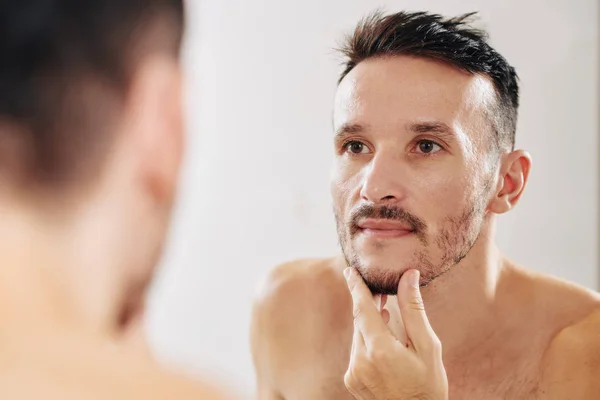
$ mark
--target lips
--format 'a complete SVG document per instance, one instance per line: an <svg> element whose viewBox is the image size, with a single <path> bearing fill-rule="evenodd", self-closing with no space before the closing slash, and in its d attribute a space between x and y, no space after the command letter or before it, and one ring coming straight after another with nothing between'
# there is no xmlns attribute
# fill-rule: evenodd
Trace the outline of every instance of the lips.
<svg viewBox="0 0 600 400"><path fill-rule="evenodd" d="M406 236L412 234L414 231L413 227L401 221L366 219L359 222L357 225L360 231L361 232L369 236L384 238L389 238Z"/></svg>
<svg viewBox="0 0 600 400"><path fill-rule="evenodd" d="M361 229L382 230L396 230L413 231L413 227L403 222L399 221L384 220L370 219L366 219L359 222L357 226Z"/></svg>

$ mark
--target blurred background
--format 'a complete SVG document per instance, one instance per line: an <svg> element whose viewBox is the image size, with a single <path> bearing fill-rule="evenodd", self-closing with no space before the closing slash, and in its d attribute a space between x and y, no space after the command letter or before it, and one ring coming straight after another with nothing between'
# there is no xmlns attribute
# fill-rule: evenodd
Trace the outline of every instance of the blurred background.
<svg viewBox="0 0 600 400"><path fill-rule="evenodd" d="M522 98L516 146L530 151L534 162L528 186L518 208L499 219L498 243L510 258L528 267L598 289L599 276L598 243L599 59L598 0L428 0L410 1L320 0L190 0L185 58L188 81L187 85L189 145L172 234L158 279L152 291L147 325L152 345L160 357L191 372L201 372L229 382L231 389L250 398L255 385L248 338L251 304L257 282L275 265L295 258L335 256L338 250L328 186L330 164L333 154L331 121L332 103L341 61L333 49L362 16L380 6L386 11L425 10L450 15L473 11L481 13L478 25L489 30L492 45L514 65L521 79Z"/></svg>

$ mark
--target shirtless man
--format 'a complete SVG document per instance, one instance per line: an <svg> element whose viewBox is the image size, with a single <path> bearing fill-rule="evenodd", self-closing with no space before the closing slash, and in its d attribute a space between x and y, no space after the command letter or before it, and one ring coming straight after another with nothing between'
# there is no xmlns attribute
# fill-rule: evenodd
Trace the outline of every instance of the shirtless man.
<svg viewBox="0 0 600 400"><path fill-rule="evenodd" d="M469 27L467 16L449 19L427 13L400 13L389 15L374 14L360 23L343 48L346 62L336 95L334 109L334 139L335 157L331 189L343 256L322 260L300 260L276 267L262 284L254 306L251 336L259 399L314 400L353 399L348 390L351 354L357 343L353 336L354 328L370 328L357 322L371 310L356 310L355 292L350 297L343 270L362 278L375 297L401 294L405 271L419 270L422 302L434 335L408 330L406 300L390 297L373 324L385 321L397 341L408 346L424 339L435 345L435 334L442 346L433 345L445 369L450 399L594 399L600 397L600 296L582 287L528 270L501 255L494 242L496 216L514 208L526 187L531 161L527 152L514 149L518 102L518 85L515 70L486 43L484 33ZM389 374L398 363L377 342L366 358L385 360L363 368L363 378L376 379ZM412 398L387 394L362 396L353 392L356 398ZM443 382L443 377L427 372L419 377ZM397 374L398 386L406 378ZM416 294L412 306L420 304ZM355 281L350 286L360 291Z"/></svg>
<svg viewBox="0 0 600 400"><path fill-rule="evenodd" d="M213 390L161 368L150 359L140 341L132 341L142 309L144 293L158 259L169 222L183 145L181 74L178 55L183 27L183 0L24 0L0 2L0 327L0 399L70 400L118 399L218 399Z"/></svg>

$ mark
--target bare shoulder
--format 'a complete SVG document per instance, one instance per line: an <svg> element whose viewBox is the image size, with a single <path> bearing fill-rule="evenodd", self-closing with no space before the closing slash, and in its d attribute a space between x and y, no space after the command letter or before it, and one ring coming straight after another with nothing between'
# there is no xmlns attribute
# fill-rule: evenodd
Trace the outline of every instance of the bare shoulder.
<svg viewBox="0 0 600 400"><path fill-rule="evenodd" d="M120 349L100 341L88 342L78 341L69 345L56 341L54 346L33 346L38 349L34 352L15 351L13 355L19 358L3 358L0 362L0 398L64 400L86 399L93 400L109 399L120 400L141 398L151 400L156 399L175 398L183 400L216 400L233 399L215 387L177 372L164 369L145 357L140 357L127 349Z"/></svg>
<svg viewBox="0 0 600 400"><path fill-rule="evenodd" d="M151 370L148 370L144 376L140 376L135 383L137 387L135 394L140 398L151 399L175 398L183 400L234 400L233 394L227 392L221 387L217 387L213 381L209 384L205 381L198 378L193 378L184 374L166 370L157 366L153 366ZM144 388L148 381L153 379L155 383ZM123 399L138 398L133 396L127 396ZM223 382L223 387L226 387Z"/></svg>
<svg viewBox="0 0 600 400"><path fill-rule="evenodd" d="M273 268L258 286L253 307L251 334L252 351L258 375L276 376L282 366L305 365L307 360L317 356L332 338L332 333L339 332L348 327L351 317L351 301L343 275L344 261L340 258L329 259L304 259L283 264Z"/></svg>
<svg viewBox="0 0 600 400"><path fill-rule="evenodd" d="M257 289L255 300L255 305L260 308L268 308L272 311L292 308L299 313L311 311L311 305L323 306L322 301L334 299L341 292L345 293L345 284L342 273L343 263L338 257L328 259L302 259L282 264L272 269L260 283ZM292 317L297 318L298 314Z"/></svg>
<svg viewBox="0 0 600 400"><path fill-rule="evenodd" d="M343 261L337 258L329 259L304 259L283 264L272 269L258 287L253 308L254 322L265 331L259 332L272 338L274 336L284 338L295 332L301 333L302 329L309 332L319 328L323 322L346 308L349 304L350 299L343 276Z"/></svg>
<svg viewBox="0 0 600 400"><path fill-rule="evenodd" d="M556 293L558 301L563 301L566 305L563 311L572 315L553 337L544 355L542 366L542 372L541 391L544 399L587 399L596 398L600 392L600 296L596 293L572 284L566 284Z"/></svg>

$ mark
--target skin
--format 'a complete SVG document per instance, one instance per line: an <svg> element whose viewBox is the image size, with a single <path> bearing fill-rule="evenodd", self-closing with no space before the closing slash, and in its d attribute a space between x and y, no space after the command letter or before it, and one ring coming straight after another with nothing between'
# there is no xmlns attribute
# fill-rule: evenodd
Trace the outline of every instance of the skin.
<svg viewBox="0 0 600 400"><path fill-rule="evenodd" d="M427 319L440 342L450 398L592 399L600 390L597 378L600 371L600 300L597 294L574 284L529 271L503 256L494 243L496 217L516 207L527 182L532 159L525 151L489 146L492 130L484 112L495 98L492 83L485 77L468 74L440 62L422 58L399 56L364 60L342 80L335 98L334 127L335 158L331 182L333 202L343 254L327 260L300 260L276 267L260 286L254 307L251 336L259 399L352 399L343 378L351 368L354 328L353 303L342 272L348 265L358 270L373 293L396 295L403 273L414 268L420 272L421 295ZM386 301L382 318L398 343L418 340L407 335L398 301ZM358 209L363 218L352 221Z"/></svg>
<svg viewBox="0 0 600 400"><path fill-rule="evenodd" d="M169 225L183 147L181 72L179 60L159 50L146 53L138 60L122 108L111 116L116 132L110 153L94 180L42 197L9 180L0 193L0 320L3 327L0 333L0 398L45 399L221 399L216 390L163 369L151 359L139 322L142 316L145 291L152 278Z"/></svg>
<svg viewBox="0 0 600 400"><path fill-rule="evenodd" d="M386 325L389 321L389 312L382 308L387 301L386 295L379 298L379 308L374 304L372 295L357 270L348 267L344 272L353 301L354 331L350 363L344 378L345 387L357 400L388 399L432 399L443 400L448 399L448 382L442 358L442 347L427 318L419 290L420 273L415 270L410 270L403 274L397 290L397 300L407 340L398 340Z"/></svg>

